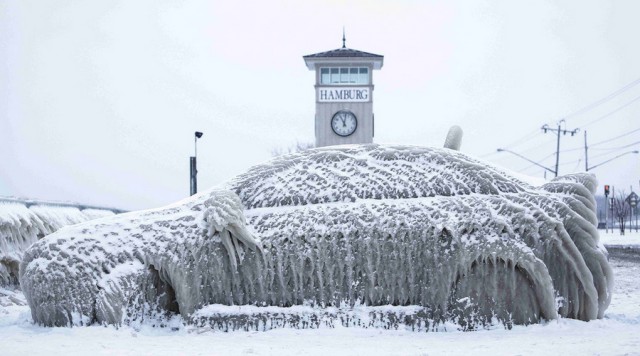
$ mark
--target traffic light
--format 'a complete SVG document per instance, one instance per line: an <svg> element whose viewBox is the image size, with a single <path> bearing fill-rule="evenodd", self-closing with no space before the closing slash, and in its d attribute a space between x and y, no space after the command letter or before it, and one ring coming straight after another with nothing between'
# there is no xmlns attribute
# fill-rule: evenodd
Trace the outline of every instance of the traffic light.
<svg viewBox="0 0 640 356"><path fill-rule="evenodd" d="M605 196L608 196L610 191L610 187L609 185L605 185L604 188L604 192Z"/></svg>

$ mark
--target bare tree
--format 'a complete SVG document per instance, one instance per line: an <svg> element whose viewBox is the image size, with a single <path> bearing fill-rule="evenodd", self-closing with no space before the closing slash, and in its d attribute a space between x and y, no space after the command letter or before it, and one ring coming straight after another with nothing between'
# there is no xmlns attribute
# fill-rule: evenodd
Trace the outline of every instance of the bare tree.
<svg viewBox="0 0 640 356"><path fill-rule="evenodd" d="M612 206L614 218L618 221L619 226L621 235L624 235L625 231L626 220L630 213L631 207L625 198L626 196L624 190L619 193L617 198L614 197Z"/></svg>
<svg viewBox="0 0 640 356"><path fill-rule="evenodd" d="M298 152L304 151L315 147L315 143L305 142L301 142L297 141L295 145L284 148L279 147L272 150L271 152L273 157L281 156L281 155Z"/></svg>

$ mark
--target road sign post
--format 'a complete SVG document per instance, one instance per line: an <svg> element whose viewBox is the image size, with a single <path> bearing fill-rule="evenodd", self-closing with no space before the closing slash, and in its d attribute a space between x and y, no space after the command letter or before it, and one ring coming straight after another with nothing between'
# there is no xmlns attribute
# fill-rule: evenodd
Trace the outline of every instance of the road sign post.
<svg viewBox="0 0 640 356"><path fill-rule="evenodd" d="M632 223L633 219L632 215L635 210L636 214L636 233L638 230L637 211L636 206L637 208L639 198L637 194L635 192L631 192L627 197L625 200L630 205L630 209L629 211L630 215L629 224L629 229L631 232L632 228Z"/></svg>
<svg viewBox="0 0 640 356"><path fill-rule="evenodd" d="M605 232L608 233L608 199L610 188L609 184L604 186L605 202ZM612 231L613 233L613 228Z"/></svg>

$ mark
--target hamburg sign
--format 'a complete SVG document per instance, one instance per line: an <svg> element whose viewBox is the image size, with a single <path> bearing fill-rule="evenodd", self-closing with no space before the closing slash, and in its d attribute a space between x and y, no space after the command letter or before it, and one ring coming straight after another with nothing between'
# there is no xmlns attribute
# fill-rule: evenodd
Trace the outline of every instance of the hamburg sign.
<svg viewBox="0 0 640 356"><path fill-rule="evenodd" d="M370 95L369 88L363 87L328 87L324 88L318 88L318 102L370 102Z"/></svg>

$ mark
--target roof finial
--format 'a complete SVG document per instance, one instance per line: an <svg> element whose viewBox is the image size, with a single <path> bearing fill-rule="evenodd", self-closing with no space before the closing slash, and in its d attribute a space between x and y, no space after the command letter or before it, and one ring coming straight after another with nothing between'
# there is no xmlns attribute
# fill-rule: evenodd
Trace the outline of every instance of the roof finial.
<svg viewBox="0 0 640 356"><path fill-rule="evenodd" d="M342 39L343 43L342 48L346 48L345 41L346 43L345 33L345 29L343 25L343 37Z"/></svg>

